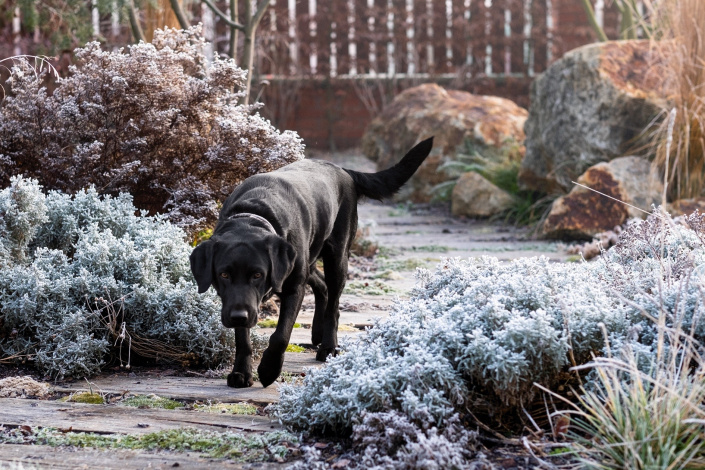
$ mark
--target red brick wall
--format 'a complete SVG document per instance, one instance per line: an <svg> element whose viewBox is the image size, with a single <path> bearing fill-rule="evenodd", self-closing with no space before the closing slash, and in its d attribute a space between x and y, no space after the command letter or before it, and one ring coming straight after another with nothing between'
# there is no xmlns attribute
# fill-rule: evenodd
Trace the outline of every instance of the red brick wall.
<svg viewBox="0 0 705 470"><path fill-rule="evenodd" d="M288 82L288 98L282 99L281 87L270 85L262 94L262 101L267 105L264 111L280 128L295 130L302 136L309 147L318 148L344 148L358 145L366 127L375 114L363 104L350 80L330 78L298 81L295 86ZM596 36L589 24L586 14L579 0L553 0L553 27L550 40L552 45L551 57L554 62L567 52L580 46L595 42ZM533 78L528 76L510 77L482 77L475 68L476 78L467 79L462 83L455 79L428 79L448 88L459 89L478 94L493 95L510 99L524 107L529 107L530 84ZM619 22L618 10L612 5L604 11L605 31L610 38L617 38ZM395 91L419 84L419 80L395 83ZM535 70L542 71L546 65L539 56L535 58ZM534 24L534 28L545 28L545 25ZM277 105L286 101L290 106ZM278 108L286 111L277 113Z"/></svg>
<svg viewBox="0 0 705 470"><path fill-rule="evenodd" d="M353 147L358 145L366 127L374 116L361 100L349 80L330 79L326 80L309 80L299 83L297 88L289 92L297 94L296 102L285 116L274 120L279 128L297 131L303 137L307 147L328 149ZM525 77L515 78L483 78L473 79L463 84L449 79L433 80L446 88L460 89L477 94L499 96L511 99L522 106L528 107L531 78ZM262 100L266 106L263 114L279 98L265 91L262 95ZM421 83L415 80L413 83L398 83L398 90Z"/></svg>

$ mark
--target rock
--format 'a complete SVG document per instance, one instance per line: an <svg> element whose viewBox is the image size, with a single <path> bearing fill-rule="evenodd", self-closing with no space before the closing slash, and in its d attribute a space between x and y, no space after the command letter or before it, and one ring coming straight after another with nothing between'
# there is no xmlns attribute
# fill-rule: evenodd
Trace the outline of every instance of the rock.
<svg viewBox="0 0 705 470"><path fill-rule="evenodd" d="M451 211L453 216L482 217L488 217L499 213L508 208L513 202L513 196L507 192L499 188L479 174L475 172L467 172L462 175L454 187L451 198Z"/></svg>
<svg viewBox="0 0 705 470"><path fill-rule="evenodd" d="M446 90L435 84L425 84L404 91L371 122L362 139L363 153L376 162L379 170L388 168L395 163L418 141L434 135L434 150L400 194L400 199L409 199L414 202L429 202L433 196L432 187L457 176L438 171L438 167L444 163L457 159L459 155L467 155L477 152L488 161L501 164L507 161L518 161L523 157L524 125L528 112L509 100L496 97L475 95L462 91Z"/></svg>
<svg viewBox="0 0 705 470"><path fill-rule="evenodd" d="M697 210L701 214L705 214L705 198L701 197L700 198L684 199L677 200L667 205L666 210L673 217L691 214Z"/></svg>
<svg viewBox="0 0 705 470"><path fill-rule="evenodd" d="M550 193L564 193L572 189L572 182L589 167L597 163L614 159L644 144L638 138L641 133L663 109L669 107L665 97L670 95L659 75L653 71L653 66L664 53L648 41L614 41L583 46L566 54L533 82L531 90L531 105L525 127L526 137L526 153L519 176L521 188Z"/></svg>
<svg viewBox="0 0 705 470"><path fill-rule="evenodd" d="M597 234L621 225L629 218L644 218L647 214L639 209L650 212L652 204L660 204L663 187L660 181L652 176L650 163L647 159L632 156L618 158L608 162L600 163L589 168L577 181L581 184L638 208L631 207L590 190L577 186L568 194L555 200L542 228L543 235L548 238L590 239Z"/></svg>

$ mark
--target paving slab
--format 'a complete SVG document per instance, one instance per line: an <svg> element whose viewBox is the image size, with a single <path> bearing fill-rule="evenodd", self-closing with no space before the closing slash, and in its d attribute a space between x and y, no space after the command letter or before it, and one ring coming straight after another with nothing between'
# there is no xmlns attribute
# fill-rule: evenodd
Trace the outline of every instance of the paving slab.
<svg viewBox="0 0 705 470"><path fill-rule="evenodd" d="M54 427L65 431L82 432L90 432L106 434L144 434L178 428L194 428L213 431L231 430L236 431L263 432L281 429L280 423L265 416L250 416L221 414L190 410L145 409L114 404L98 405L55 401L0 398L0 424L13 427L25 426Z"/></svg>
<svg viewBox="0 0 705 470"><path fill-rule="evenodd" d="M214 401L228 403L247 401L257 404L269 404L278 401L279 395L277 382L264 389L259 382L255 382L252 387L244 388L234 388L228 387L225 378L162 376L153 374L143 375L120 373L108 376L99 376L91 379L90 385L93 390L108 394L123 394L127 392L140 395L155 394L161 397L189 401ZM304 372L305 368L312 367L319 367L323 364L315 360L315 353L286 353L283 371L296 374ZM54 387L55 391L64 393L88 390L88 384L78 381L73 383L67 383Z"/></svg>
<svg viewBox="0 0 705 470"><path fill-rule="evenodd" d="M194 453L160 453L124 450L106 450L75 448L61 448L39 445L0 444L0 467L4 469L6 463L9 468L28 469L98 469L115 470L138 469L153 469L162 470L178 468L183 469L201 469L206 470L255 468L265 470L285 467L285 464L269 463L246 465L238 464L228 460L204 458Z"/></svg>

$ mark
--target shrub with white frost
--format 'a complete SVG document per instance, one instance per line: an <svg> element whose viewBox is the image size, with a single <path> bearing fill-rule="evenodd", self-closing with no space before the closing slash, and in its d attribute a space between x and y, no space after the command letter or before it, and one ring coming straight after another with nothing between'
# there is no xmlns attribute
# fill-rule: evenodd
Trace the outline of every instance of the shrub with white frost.
<svg viewBox="0 0 705 470"><path fill-rule="evenodd" d="M454 415L445 422L442 431L427 422L421 425L411 421L402 413L393 411L381 413L364 413L361 418L361 422L354 425L352 438L354 446L358 452L356 468L373 469L390 469L397 470L414 469L435 470L468 468L477 448L477 433L464 428L458 415Z"/></svg>
<svg viewBox="0 0 705 470"><path fill-rule="evenodd" d="M595 284L588 283L588 266L555 264L544 258L520 259L504 265L491 257L471 261L447 260L433 272L420 270L419 283L411 300L402 303L357 342L347 345L341 355L328 361L326 368L308 373L302 387L284 386L279 407L281 418L288 425L324 432L348 433L355 418L363 412L402 411L414 421L420 411L438 423L465 407L480 407L489 412L493 407L520 406L532 398L534 381L550 386L569 363L569 350L578 358L589 359L592 351L601 351L604 344L600 324L616 334L622 334L627 327L623 308Z"/></svg>
<svg viewBox="0 0 705 470"><path fill-rule="evenodd" d="M220 301L214 293L199 294L191 274L188 259L191 248L185 240L185 233L161 216L151 217L136 214L129 195L122 194L116 197L98 195L95 189L82 190L71 196L54 191L44 194L37 181L13 177L10 186L0 192L0 347L5 356L31 357L41 371L56 378L87 376L100 370L111 352L127 361L130 351L151 358L216 366L231 359L234 352L234 334L220 325Z"/></svg>
<svg viewBox="0 0 705 470"><path fill-rule="evenodd" d="M199 25L185 31L157 30L152 44L142 43L117 51L105 51L97 41L75 51L77 65L71 67L69 76L58 80L54 91L50 93L43 84L43 73L36 74L28 61L18 59L13 62L6 88L7 96L0 103L0 187L8 186L11 175L37 178L44 187L74 193L93 184L100 193L116 196L121 192L132 193L136 207L152 212L168 212L171 221L185 228L195 228L217 217L216 203L225 199L236 185L250 175L271 170L303 158L303 143L295 132L280 132L256 112L256 107L237 105L244 85L245 73L233 60L216 58L210 64L204 54L205 43Z"/></svg>
<svg viewBox="0 0 705 470"><path fill-rule="evenodd" d="M398 413L417 425L429 423L441 430L456 413L479 412L497 417L504 412L519 417L535 395L534 382L550 389L560 383L571 366L589 363L593 355L618 354L626 348L637 353L646 368L658 344L658 317L665 309L665 328L681 327L705 345L705 310L702 293L705 259L705 218L696 213L677 225L666 215L653 216L626 229L617 245L595 263L553 263L544 258L520 259L504 264L491 257L472 260L447 259L433 271L419 270L419 281L410 300L398 303L389 318L379 321L366 335L343 345L341 355L330 359L322 369L309 371L301 386L282 386L278 413L284 425L317 433L349 433L365 413Z"/></svg>

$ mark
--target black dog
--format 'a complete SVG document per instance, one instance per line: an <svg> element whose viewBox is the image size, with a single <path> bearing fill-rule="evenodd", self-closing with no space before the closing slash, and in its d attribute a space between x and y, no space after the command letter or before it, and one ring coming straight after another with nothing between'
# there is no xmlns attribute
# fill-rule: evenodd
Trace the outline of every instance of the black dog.
<svg viewBox="0 0 705 470"><path fill-rule="evenodd" d="M312 344L319 345L316 360L323 361L336 350L339 313L339 299L346 282L349 251L357 229L357 202L362 197L381 199L392 196L411 177L431 151L432 138L417 144L395 167L376 173L362 173L341 168L328 162L307 160L294 163L272 172L253 176L245 180L225 201L212 237L198 246L190 256L191 268L201 294L213 285L222 300L222 325L236 330L236 357L234 367L226 382L232 387L247 387L252 385L252 349L248 330L256 325L260 303L274 294L279 296L281 305L278 324L263 355L258 371L260 380L265 387L274 382L281 372L286 348L304 296L306 283L311 286L315 297L315 310L312 328ZM315 266L319 258L323 260L324 276Z"/></svg>

